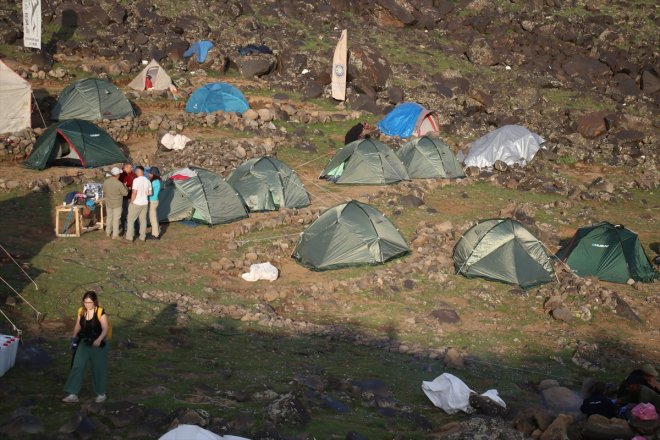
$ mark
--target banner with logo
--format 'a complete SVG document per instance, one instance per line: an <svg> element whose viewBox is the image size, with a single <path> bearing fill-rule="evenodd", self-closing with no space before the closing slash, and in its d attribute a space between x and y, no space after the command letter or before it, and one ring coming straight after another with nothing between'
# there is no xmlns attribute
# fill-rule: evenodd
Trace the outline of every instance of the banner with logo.
<svg viewBox="0 0 660 440"><path fill-rule="evenodd" d="M346 90L347 62L347 30L343 30L334 52L332 75L332 98L342 101L345 100Z"/></svg>
<svg viewBox="0 0 660 440"><path fill-rule="evenodd" d="M24 46L34 48L41 49L41 0L23 0L23 22Z"/></svg>

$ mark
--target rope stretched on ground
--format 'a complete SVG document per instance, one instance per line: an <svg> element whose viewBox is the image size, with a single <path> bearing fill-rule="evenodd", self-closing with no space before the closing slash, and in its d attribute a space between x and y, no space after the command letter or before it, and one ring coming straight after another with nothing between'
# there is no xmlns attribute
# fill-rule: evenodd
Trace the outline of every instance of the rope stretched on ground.
<svg viewBox="0 0 660 440"><path fill-rule="evenodd" d="M5 246L0 245L0 249L2 249L16 265L30 281L34 284L36 289L38 290L38 286L36 283L26 272L11 255L4 247Z"/></svg>

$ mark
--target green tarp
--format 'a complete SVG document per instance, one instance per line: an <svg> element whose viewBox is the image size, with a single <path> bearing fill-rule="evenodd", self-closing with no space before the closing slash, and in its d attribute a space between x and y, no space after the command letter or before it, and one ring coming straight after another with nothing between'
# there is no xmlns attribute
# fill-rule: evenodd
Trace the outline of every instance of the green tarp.
<svg viewBox="0 0 660 440"><path fill-rule="evenodd" d="M327 210L304 231L294 251L292 257L305 266L317 270L325 270L348 266L382 263L391 259L409 253L409 248L404 239L394 225L379 211L369 205L354 201L334 206Z"/></svg>
<svg viewBox="0 0 660 440"><path fill-rule="evenodd" d="M174 170L163 177L157 212L159 222L169 222L191 219L211 225L226 223L247 217L247 213L240 197L234 189L220 176L210 171L200 168L191 167Z"/></svg>
<svg viewBox="0 0 660 440"><path fill-rule="evenodd" d="M602 280L620 283L625 283L631 278L637 281L646 282L652 281L660 276L653 268L646 256L637 235L621 225L616 225L606 222L602 222L578 229L569 243L557 252L556 257L563 261L579 276L594 276Z"/></svg>
<svg viewBox="0 0 660 440"><path fill-rule="evenodd" d="M73 82L61 92L56 103L52 109L50 119L55 120L80 119L84 120L115 119L135 116L134 110L130 102L120 90L108 81L92 78L88 78Z"/></svg>
<svg viewBox="0 0 660 440"><path fill-rule="evenodd" d="M451 150L441 139L435 137L425 136L419 138L415 138L405 144L396 153L406 168L410 178L414 179L435 178L457 178L465 176L460 164Z"/></svg>
<svg viewBox="0 0 660 440"><path fill-rule="evenodd" d="M25 162L25 167L37 169L44 169L52 165L71 165L87 167L96 167L129 161L114 140L102 129L90 122L74 119L60 122L48 128L38 139L29 157Z"/></svg>
<svg viewBox="0 0 660 440"><path fill-rule="evenodd" d="M267 156L249 160L240 165L237 169L233 171L227 179L228 183L233 186L242 198L250 211L270 211L282 208L301 208L310 205L310 197L297 174L284 163L272 157Z"/></svg>
<svg viewBox="0 0 660 440"><path fill-rule="evenodd" d="M523 288L527 288L552 281L554 272L550 259L542 243L537 239L518 222L512 219L491 219L482 221L468 230L455 246L452 258L457 272L469 278L478 277L519 285Z"/></svg>
<svg viewBox="0 0 660 440"><path fill-rule="evenodd" d="M388 184L410 179L404 165L393 151L386 145L372 138L368 138L351 142L338 151L321 173L320 178L328 178L339 184Z"/></svg>

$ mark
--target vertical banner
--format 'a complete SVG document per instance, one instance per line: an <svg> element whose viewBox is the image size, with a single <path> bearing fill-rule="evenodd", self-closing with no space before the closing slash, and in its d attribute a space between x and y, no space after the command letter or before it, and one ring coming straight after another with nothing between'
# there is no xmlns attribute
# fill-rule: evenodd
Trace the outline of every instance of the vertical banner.
<svg viewBox="0 0 660 440"><path fill-rule="evenodd" d="M347 57L347 30L343 30L334 52L332 72L332 97L337 100L344 101L346 96Z"/></svg>
<svg viewBox="0 0 660 440"><path fill-rule="evenodd" d="M23 22L24 46L34 48L41 49L41 0L23 0Z"/></svg>

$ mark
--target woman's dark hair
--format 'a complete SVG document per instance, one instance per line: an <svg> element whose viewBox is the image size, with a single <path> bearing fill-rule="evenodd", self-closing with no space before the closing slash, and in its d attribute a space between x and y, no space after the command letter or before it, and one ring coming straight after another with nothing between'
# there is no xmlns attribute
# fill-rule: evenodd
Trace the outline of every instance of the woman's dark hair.
<svg viewBox="0 0 660 440"><path fill-rule="evenodd" d="M158 175L150 174L150 181L159 180L160 182L161 178L159 175Z"/></svg>
<svg viewBox="0 0 660 440"><path fill-rule="evenodd" d="M92 291L86 291L83 296L82 298L83 308L85 299L91 299L94 303L95 307L98 307L98 300L96 292Z"/></svg>
<svg viewBox="0 0 660 440"><path fill-rule="evenodd" d="M604 394L606 389L606 384L603 382L597 382L592 385L591 390L590 389L591 394Z"/></svg>

